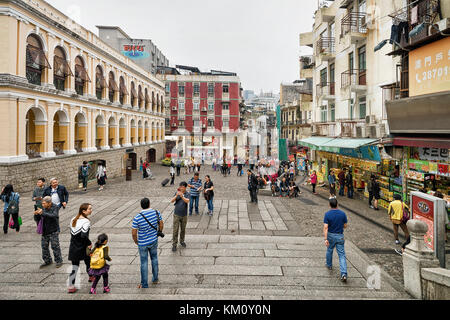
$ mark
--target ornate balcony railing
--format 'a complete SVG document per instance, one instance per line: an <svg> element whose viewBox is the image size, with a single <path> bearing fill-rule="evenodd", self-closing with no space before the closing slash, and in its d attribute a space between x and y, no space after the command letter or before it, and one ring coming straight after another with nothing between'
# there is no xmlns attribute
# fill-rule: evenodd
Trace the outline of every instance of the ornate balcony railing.
<svg viewBox="0 0 450 320"><path fill-rule="evenodd" d="M341 88L345 88L351 85L366 85L366 69L351 69L353 70L348 70L343 72L341 75Z"/></svg>
<svg viewBox="0 0 450 320"><path fill-rule="evenodd" d="M341 25L342 35L345 35L351 32L358 33L366 34L367 32L367 15L364 13L355 13L351 12L344 16L341 21Z"/></svg>
<svg viewBox="0 0 450 320"><path fill-rule="evenodd" d="M80 153L83 152L82 148L83 140L75 140L75 150L78 152L76 153Z"/></svg>
<svg viewBox="0 0 450 320"><path fill-rule="evenodd" d="M316 95L319 97L323 95L335 95L335 82L323 82L325 83L321 83L317 84L316 89Z"/></svg>
<svg viewBox="0 0 450 320"><path fill-rule="evenodd" d="M39 158L40 156L41 158L40 153L41 142L36 142L32 143L26 143L26 153L30 159L35 158Z"/></svg>
<svg viewBox="0 0 450 320"><path fill-rule="evenodd" d="M56 155L63 155L64 153L64 147L65 141L54 141L53 144L53 151L54 151Z"/></svg>
<svg viewBox="0 0 450 320"><path fill-rule="evenodd" d="M317 54L334 54L335 52L335 39L332 37L320 37L320 38L316 43L316 50Z"/></svg>

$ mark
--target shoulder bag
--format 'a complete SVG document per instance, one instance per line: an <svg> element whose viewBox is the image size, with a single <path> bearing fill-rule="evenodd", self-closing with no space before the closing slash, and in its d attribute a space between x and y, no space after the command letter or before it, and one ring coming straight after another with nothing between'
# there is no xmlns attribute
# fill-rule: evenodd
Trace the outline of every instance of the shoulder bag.
<svg viewBox="0 0 450 320"><path fill-rule="evenodd" d="M154 227L142 213L140 213L141 215L152 228L157 231L157 236L163 238L165 237L165 234L162 232L158 230L160 229L155 227ZM159 221L160 223L159 215L159 211L156 211L156 215L158 223L158 227L159 227Z"/></svg>
<svg viewBox="0 0 450 320"><path fill-rule="evenodd" d="M410 213L408 209L408 208L403 205L403 201L402 204L402 216L403 214L401 221L402 223L406 224L407 222L410 218Z"/></svg>

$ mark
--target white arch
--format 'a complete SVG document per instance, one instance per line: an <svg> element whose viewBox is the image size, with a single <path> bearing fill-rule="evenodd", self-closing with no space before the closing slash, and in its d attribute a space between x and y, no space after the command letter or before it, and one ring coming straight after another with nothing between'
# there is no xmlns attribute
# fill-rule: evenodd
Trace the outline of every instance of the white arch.
<svg viewBox="0 0 450 320"><path fill-rule="evenodd" d="M84 111L82 112L83 111L79 111L75 114L74 119L74 123L75 121L79 115L82 116L82 120L81 118L79 124L86 124L88 123L87 118L87 116Z"/></svg>
<svg viewBox="0 0 450 320"><path fill-rule="evenodd" d="M67 122L71 121L69 120L70 118L66 109L64 108L60 108L56 110L55 111L52 115L51 119L53 120L55 117L57 113L63 114L64 115L64 119L63 117L62 119L60 115L60 122Z"/></svg>
<svg viewBox="0 0 450 320"><path fill-rule="evenodd" d="M119 127L126 128L126 121L124 117L122 116L119 121Z"/></svg>
<svg viewBox="0 0 450 320"><path fill-rule="evenodd" d="M35 31L37 30L30 30L27 35L26 39L32 34L38 37L42 44L43 48L42 48L45 53L48 53L48 47L47 42L46 42L44 37L40 34Z"/></svg>
<svg viewBox="0 0 450 320"><path fill-rule="evenodd" d="M26 115L31 110L33 111L35 118L36 121L40 121L45 122L43 121L48 121L47 116L46 110L40 105L32 105L28 107L25 113Z"/></svg>
<svg viewBox="0 0 450 320"><path fill-rule="evenodd" d="M131 128L136 127L136 122L134 118L131 118L130 121L130 126Z"/></svg>
<svg viewBox="0 0 450 320"><path fill-rule="evenodd" d="M66 59L66 61L71 61L70 58L70 56L69 51L65 45L61 45L61 43L56 43L53 47L52 51L54 54L54 52L57 46L58 47L62 48L62 49L65 55Z"/></svg>
<svg viewBox="0 0 450 320"><path fill-rule="evenodd" d="M111 114L108 119L108 125L111 126L115 126L117 122L116 123L116 118L114 114ZM111 122L112 119L112 124Z"/></svg>
<svg viewBox="0 0 450 320"><path fill-rule="evenodd" d="M107 124L105 122L105 118L103 114L102 113L98 113L95 118L95 124L99 124L103 125ZM99 118L101 119L101 122L98 122Z"/></svg>
<svg viewBox="0 0 450 320"><path fill-rule="evenodd" d="M75 65L75 60L78 56L79 57L82 59L83 63L83 65L86 71L89 71L89 66L86 59L83 54L79 53L79 54L74 55L71 65Z"/></svg>

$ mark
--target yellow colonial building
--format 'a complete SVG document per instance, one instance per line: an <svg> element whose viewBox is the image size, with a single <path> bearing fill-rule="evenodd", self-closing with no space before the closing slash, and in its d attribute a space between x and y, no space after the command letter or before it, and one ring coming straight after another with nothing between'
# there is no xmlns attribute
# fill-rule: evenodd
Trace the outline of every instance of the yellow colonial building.
<svg viewBox="0 0 450 320"><path fill-rule="evenodd" d="M46 2L38 0L0 1L0 102L0 126L2 134L0 141L0 183L16 182L14 172L21 171L20 188L25 189L34 184L34 179L45 174L63 177L65 185L77 185L77 169L82 161L104 160L111 176L123 175L127 158L131 158L136 169L136 159L147 158L153 162L164 156L164 84L151 74L103 42L94 34L73 21Z"/></svg>

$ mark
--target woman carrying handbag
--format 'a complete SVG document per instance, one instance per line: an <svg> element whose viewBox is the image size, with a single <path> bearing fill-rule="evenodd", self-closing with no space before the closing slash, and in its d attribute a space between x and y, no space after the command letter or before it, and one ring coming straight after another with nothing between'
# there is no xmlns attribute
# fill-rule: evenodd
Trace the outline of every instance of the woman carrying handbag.
<svg viewBox="0 0 450 320"><path fill-rule="evenodd" d="M396 244L400 244L398 237L398 230L400 226L404 233L406 238L410 237L409 236L409 232L407 228L406 223L409 219L409 207L401 200L401 196L398 194L394 194L394 200L389 205L388 209L388 213L393 224L394 234Z"/></svg>
<svg viewBox="0 0 450 320"><path fill-rule="evenodd" d="M209 175L206 175L205 177L204 190L204 196L207 203L208 209L208 215L211 216L213 215L213 209L214 187L213 183L211 180Z"/></svg>

